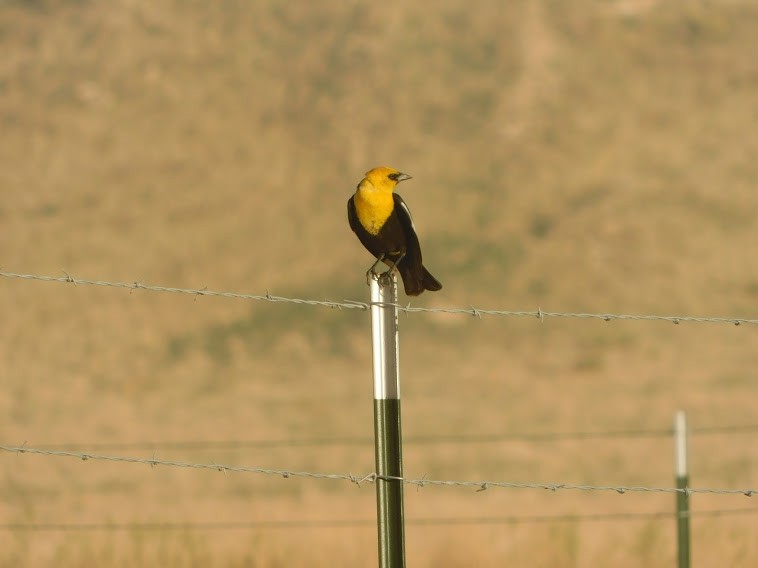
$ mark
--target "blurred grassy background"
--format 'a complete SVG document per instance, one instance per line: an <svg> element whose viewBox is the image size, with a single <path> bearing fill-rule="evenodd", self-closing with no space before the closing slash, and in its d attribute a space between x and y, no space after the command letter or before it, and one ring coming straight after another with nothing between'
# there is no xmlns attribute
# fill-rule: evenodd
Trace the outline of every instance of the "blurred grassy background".
<svg viewBox="0 0 758 568"><path fill-rule="evenodd" d="M415 176L401 188L420 232L426 263L445 288L414 300L412 305L756 317L758 280L755 260L758 159L758 6L750 0L660 2L656 0L490 1L282 4L274 1L0 1L0 264L9 271L228 290L319 299L366 299L367 255L347 226L344 204L365 170L389 164ZM372 437L369 320L363 312L1 280L0 427L5 443L37 445L247 439ZM515 320L413 315L401 319L404 426L406 436L669 428L675 409L687 409L693 427L754 422L758 353L752 327L627 322ZM374 489L333 483L4 455L0 472L0 523L173 522L374 518ZM0 530L1 565L372 566L375 562L375 530L371 525L324 530L25 532ZM674 521L444 526L407 526L409 566L672 566L675 556ZM408 477L672 486L671 443L664 439L406 446L405 466ZM406 494L407 518L667 511L673 507L672 495L611 495L423 488ZM354 473L374 470L372 446L161 451L163 459ZM701 487L756 487L754 435L693 437L692 483ZM694 565L754 565L758 559L757 515L694 519ZM746 506L738 497L697 496L693 510Z"/></svg>

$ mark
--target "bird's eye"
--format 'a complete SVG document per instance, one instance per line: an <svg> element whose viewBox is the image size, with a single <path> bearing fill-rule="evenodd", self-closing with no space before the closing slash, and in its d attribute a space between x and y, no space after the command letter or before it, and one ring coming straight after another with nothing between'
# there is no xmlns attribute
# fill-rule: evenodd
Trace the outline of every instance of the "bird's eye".
<svg viewBox="0 0 758 568"><path fill-rule="evenodd" d="M388 175L388 177L390 180L397 181L399 173L392 173Z"/></svg>

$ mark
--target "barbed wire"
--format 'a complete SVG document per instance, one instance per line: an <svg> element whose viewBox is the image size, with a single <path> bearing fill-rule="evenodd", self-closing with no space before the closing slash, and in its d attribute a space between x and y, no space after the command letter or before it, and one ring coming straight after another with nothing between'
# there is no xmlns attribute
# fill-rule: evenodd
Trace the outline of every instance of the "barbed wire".
<svg viewBox="0 0 758 568"><path fill-rule="evenodd" d="M376 525L376 519L343 519L299 520L286 520L170 522L131 522L127 523L107 522L77 523L12 523L0 524L0 530L18 532L68 532L91 531L158 531L271 529L324 528L350 528ZM713 517L758 514L758 508L706 510L679 514L675 512L632 512L581 514L483 517L421 518L405 518L405 525L427 526L442 525L477 525L528 524L564 522L581 522L653 520L668 520L680 517L687 517L695 520L701 517Z"/></svg>
<svg viewBox="0 0 758 568"><path fill-rule="evenodd" d="M388 305L360 301L348 300L337 301L291 298L272 295L268 292L264 295L248 294L215 290L172 287L146 284L140 281L126 282L81 279L75 278L66 272L61 277L30 274L24 274L0 271L0 277L11 279L18 279L92 286L112 287L116 288L191 295L196 297L203 296L255 301L279 302L323 307L335 309L356 309L364 311L369 310L372 305ZM542 322L547 318L595 319L604 321L621 320L644 321L663 321L675 324L686 323L728 323L736 326L745 325L758 325L758 319L726 317L642 315L603 313L550 312L541 310L517 310L485 309L472 307L460 308L456 307L448 308L413 307L409 304L405 306L397 304L398 311L406 313L430 313L473 316L479 318L486 316L513 317L529 317L538 319Z"/></svg>
<svg viewBox="0 0 758 568"><path fill-rule="evenodd" d="M541 489L556 492L560 490L614 492L619 494L634 493L682 493L686 495L702 494L742 495L750 497L758 493L758 489L650 487L645 486L590 485L562 483L527 483L503 481L438 480L422 478L418 479L381 475L374 473L356 476L350 473L326 473L228 465L213 463L195 463L164 460L156 458L143 458L105 455L58 450L50 450L20 446L8 446L0 445L0 450L18 454L33 454L47 456L76 458L83 461L96 460L149 465L153 467L159 466L211 470L227 473L250 473L275 476L287 479L295 477L327 480L349 481L359 486L364 483L374 484L378 481L394 481L420 488L430 486L472 488L479 492L493 488L516 489Z"/></svg>
<svg viewBox="0 0 758 568"><path fill-rule="evenodd" d="M324 438L238 440L197 440L148 442L144 441L132 442L97 442L93 443L73 442L36 443L37 446L47 449L63 448L67 449L114 450L226 450L249 448L268 449L294 447L320 447L373 445L374 441L372 437L330 437ZM402 438L405 445L481 444L508 442L543 442L585 440L658 438L670 437L675 433L671 427L667 429L644 429L632 430L525 433L434 436L409 436ZM692 436L758 432L758 424L737 425L691 428L688 433Z"/></svg>

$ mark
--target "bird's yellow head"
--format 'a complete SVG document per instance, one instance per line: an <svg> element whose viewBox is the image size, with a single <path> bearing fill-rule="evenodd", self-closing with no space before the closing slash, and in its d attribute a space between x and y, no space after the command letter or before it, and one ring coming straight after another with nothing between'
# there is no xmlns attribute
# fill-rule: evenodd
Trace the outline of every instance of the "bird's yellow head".
<svg viewBox="0 0 758 568"><path fill-rule="evenodd" d="M389 167L377 167L366 172L365 176L358 186L359 189L372 189L380 191L392 192L398 183L405 180L411 179L411 176Z"/></svg>

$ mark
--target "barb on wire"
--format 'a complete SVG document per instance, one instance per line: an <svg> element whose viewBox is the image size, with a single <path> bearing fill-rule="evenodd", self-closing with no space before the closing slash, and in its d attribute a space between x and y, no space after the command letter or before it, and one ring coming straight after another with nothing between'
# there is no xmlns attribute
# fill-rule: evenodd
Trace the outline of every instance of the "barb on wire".
<svg viewBox="0 0 758 568"><path fill-rule="evenodd" d="M621 494L633 492L667 493L743 495L750 497L758 493L758 489L700 488L685 488L607 485L603 486L554 483L526 483L502 481L436 480L424 478L416 479L393 476L386 476L370 473L362 477L351 474L309 472L242 466L225 465L214 463L198 463L171 461L152 458L147 459L143 458L104 455L58 450L48 450L36 448L0 445L0 450L18 454L33 454L47 456L76 458L84 461L95 460L144 464L154 467L159 466L213 470L227 472L250 473L278 476L287 479L294 477L348 481L359 486L363 483L374 483L378 481L395 481L419 487L435 486L472 488L481 492L493 488L518 489L541 489L555 492L562 490L615 492Z"/></svg>
<svg viewBox="0 0 758 568"><path fill-rule="evenodd" d="M131 282L116 282L75 278L66 272L61 277L16 273L0 271L0 277L17 279L85 285L111 287L127 289L192 295L196 298L200 296L218 297L254 301L280 302L340 309L357 309L365 311L371 307L371 303L350 300L336 301L290 298L272 295L268 292L264 295L259 295L209 290L205 287L198 289L171 287L145 284L139 281ZM620 320L645 321L661 321L675 324L688 323L728 323L736 326L758 324L758 319L721 317L644 315L599 313L551 312L540 309L523 311L473 308L435 308L404 306L397 304L398 311L406 313L439 313L444 314L474 316L480 319L484 316L537 318L541 323L546 318L561 318L592 319L605 321Z"/></svg>
<svg viewBox="0 0 758 568"><path fill-rule="evenodd" d="M362 526L376 526L376 519L337 519L303 520L262 520L240 521L160 522L134 523L102 522L78 523L12 523L0 524L0 530L16 532L71 532L94 531L169 531L206 530L285 529L352 528ZM405 518L405 525L429 526L450 525L488 525L579 522L654 520L669 520L677 515L672 512L656 511L652 512L631 512L584 514L543 515L489 517ZM758 514L758 508L743 508L737 509L703 510L687 515L692 518Z"/></svg>

